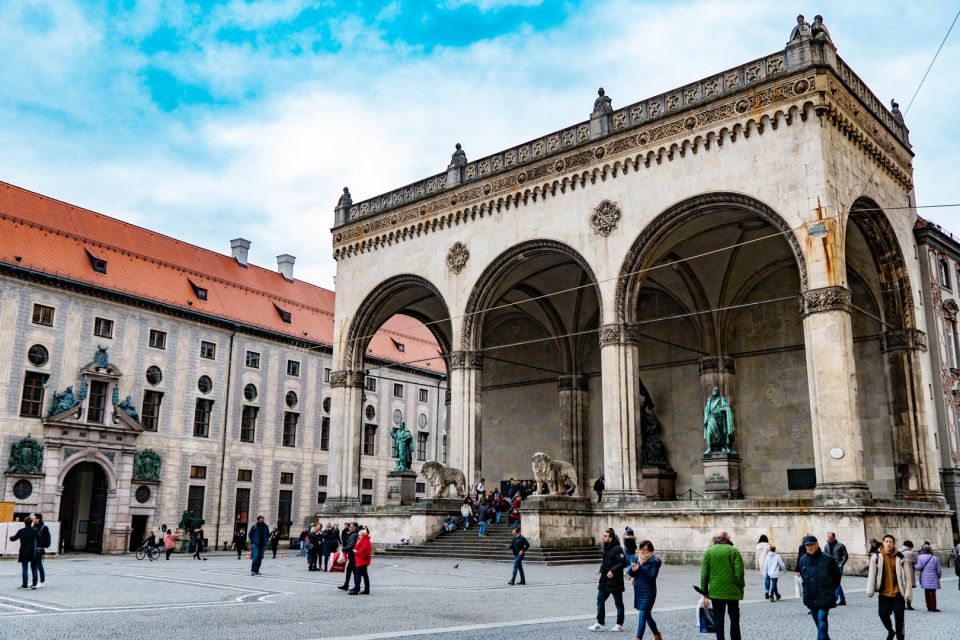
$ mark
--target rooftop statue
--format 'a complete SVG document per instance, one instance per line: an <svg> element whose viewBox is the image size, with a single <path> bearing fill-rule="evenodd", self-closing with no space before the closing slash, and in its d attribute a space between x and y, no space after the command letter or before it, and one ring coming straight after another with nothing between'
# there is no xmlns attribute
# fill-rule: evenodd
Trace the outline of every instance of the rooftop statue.
<svg viewBox="0 0 960 640"><path fill-rule="evenodd" d="M894 119L900 127L905 127L905 124L903 115L899 109L899 105L895 99L891 99L891 113Z"/></svg>
<svg viewBox="0 0 960 640"><path fill-rule="evenodd" d="M797 24L791 32L788 44L806 40L811 38L811 25L807 23L803 15L797 15Z"/></svg>
<svg viewBox="0 0 960 640"><path fill-rule="evenodd" d="M707 400L704 410L704 437L707 444L705 455L720 453L728 454L733 453L733 444L735 427L733 411L728 399L721 395L718 388L714 387L711 395Z"/></svg>
<svg viewBox="0 0 960 640"><path fill-rule="evenodd" d="M448 168L457 168L464 167L467 163L466 153L463 151L460 143L456 143L455 148L455 152L452 154L451 161Z"/></svg>
<svg viewBox="0 0 960 640"><path fill-rule="evenodd" d="M139 415L132 401L132 398L129 394L124 400L116 405L117 408L125 412L130 417L139 423L140 419Z"/></svg>
<svg viewBox="0 0 960 640"><path fill-rule="evenodd" d="M821 15L816 15L813 22L810 26L811 36L813 40L822 42L824 41L833 43L828 30L823 23L823 19Z"/></svg>
<svg viewBox="0 0 960 640"><path fill-rule="evenodd" d="M353 203L351 195L348 187L344 187L343 192L337 204L337 208L346 207L350 207Z"/></svg>
<svg viewBox="0 0 960 640"><path fill-rule="evenodd" d="M68 386L64 392L54 392L53 397L53 402L50 410L47 416L53 416L73 408L80 404L81 400L74 395L73 386Z"/></svg>
<svg viewBox="0 0 960 640"><path fill-rule="evenodd" d="M591 117L606 115L612 114L613 111L611 98L605 94L605 91L602 87L598 89L598 96L595 101Z"/></svg>
<svg viewBox="0 0 960 640"><path fill-rule="evenodd" d="M8 462L8 473L42 474L43 447L42 443L28 435L13 444Z"/></svg>

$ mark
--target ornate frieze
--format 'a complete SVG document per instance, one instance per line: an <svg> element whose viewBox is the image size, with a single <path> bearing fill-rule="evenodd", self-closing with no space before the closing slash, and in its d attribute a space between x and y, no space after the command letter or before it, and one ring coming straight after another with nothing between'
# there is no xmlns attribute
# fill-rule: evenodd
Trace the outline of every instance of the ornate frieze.
<svg viewBox="0 0 960 640"><path fill-rule="evenodd" d="M610 324L601 326L599 330L599 341L601 347L612 345L635 345L639 343L640 335L640 328L636 325L623 323L625 324Z"/></svg>
<svg viewBox="0 0 960 640"><path fill-rule="evenodd" d="M899 330L888 330L883 332L882 337L882 350L885 352L897 350L912 350L927 351L928 346L927 341L927 337L924 332L914 329L903 329Z"/></svg>
<svg viewBox="0 0 960 640"><path fill-rule="evenodd" d="M615 229L623 214L617 204L607 200L603 200L595 209L590 218L590 223L595 233L605 237L609 236L611 232Z"/></svg>
<svg viewBox="0 0 960 640"><path fill-rule="evenodd" d="M469 251L464 243L458 241L453 244L446 257L446 263L449 270L455 274L459 274L465 267L469 259L470 255Z"/></svg>
<svg viewBox="0 0 960 640"><path fill-rule="evenodd" d="M565 375L557 377L558 389L560 391L583 391L587 390L588 380L587 376L583 375Z"/></svg>
<svg viewBox="0 0 960 640"><path fill-rule="evenodd" d="M478 351L469 351L463 350L451 352L449 356L449 365L451 369L479 369L483 367L483 354Z"/></svg>
<svg viewBox="0 0 960 640"><path fill-rule="evenodd" d="M845 287L839 286L834 286L807 290L801 296L800 312L802 317L806 317L814 313L839 310L840 311L851 312L852 296L851 291Z"/></svg>
<svg viewBox="0 0 960 640"><path fill-rule="evenodd" d="M365 376L365 371L339 370L331 372L330 377L330 388L351 387L363 387Z"/></svg>
<svg viewBox="0 0 960 640"><path fill-rule="evenodd" d="M732 357L716 356L710 356L699 359L699 372L701 375L713 373L727 373L732 374L736 373L735 366L735 361Z"/></svg>

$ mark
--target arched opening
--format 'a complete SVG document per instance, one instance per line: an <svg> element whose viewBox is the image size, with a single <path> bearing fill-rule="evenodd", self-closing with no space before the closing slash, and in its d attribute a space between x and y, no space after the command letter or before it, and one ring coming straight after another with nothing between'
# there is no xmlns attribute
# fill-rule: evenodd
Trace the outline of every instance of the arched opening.
<svg viewBox="0 0 960 640"><path fill-rule="evenodd" d="M501 254L482 274L469 299L464 320L463 349L482 353L483 370L479 380L482 426L477 467L491 489L513 479L532 479L531 455L539 451L573 464L579 480L578 496L603 470L601 382L598 331L601 323L599 290L592 269L576 251L560 243L545 240L523 243Z"/></svg>
<svg viewBox="0 0 960 640"><path fill-rule="evenodd" d="M676 492L704 494L704 404L714 386L732 402L735 422L734 451L740 457L743 496L808 496L816 484L803 326L797 300L806 283L805 261L790 227L766 205L739 194L708 194L682 202L655 218L635 242L622 269L617 292L617 312L623 320L637 328L640 381L655 409L659 433L669 464L677 473Z"/></svg>
<svg viewBox="0 0 960 640"><path fill-rule="evenodd" d="M64 551L73 551L102 553L105 520L107 504L108 478L103 468L95 462L81 462L69 470L64 479L60 505L59 518Z"/></svg>

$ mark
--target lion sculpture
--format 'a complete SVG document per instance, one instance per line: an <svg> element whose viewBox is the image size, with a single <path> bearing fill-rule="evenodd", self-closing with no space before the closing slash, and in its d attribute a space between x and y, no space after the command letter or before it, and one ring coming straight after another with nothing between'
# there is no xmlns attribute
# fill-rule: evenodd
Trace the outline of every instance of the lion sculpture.
<svg viewBox="0 0 960 640"><path fill-rule="evenodd" d="M547 453L539 452L532 455L532 469L538 489L544 482L552 495L565 495L565 483L575 488L578 486L578 478L573 465L565 461L552 459Z"/></svg>
<svg viewBox="0 0 960 640"><path fill-rule="evenodd" d="M434 489L436 497L443 498L448 497L449 486L453 486L456 490L459 498L463 498L467 496L465 476L461 470L451 467L447 467L440 463L435 461L429 461L424 464L421 470L421 474Z"/></svg>

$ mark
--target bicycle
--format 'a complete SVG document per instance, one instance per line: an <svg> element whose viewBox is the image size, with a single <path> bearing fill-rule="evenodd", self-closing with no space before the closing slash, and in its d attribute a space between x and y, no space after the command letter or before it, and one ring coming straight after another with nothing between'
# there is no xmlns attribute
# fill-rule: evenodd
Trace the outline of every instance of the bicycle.
<svg viewBox="0 0 960 640"><path fill-rule="evenodd" d="M144 542L136 551L136 556L137 560L142 560L147 557L149 557L150 561L154 561L156 554L156 549Z"/></svg>

